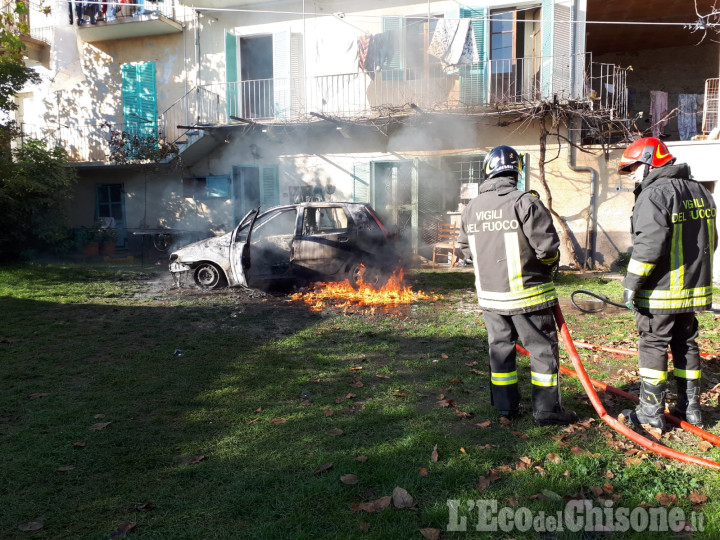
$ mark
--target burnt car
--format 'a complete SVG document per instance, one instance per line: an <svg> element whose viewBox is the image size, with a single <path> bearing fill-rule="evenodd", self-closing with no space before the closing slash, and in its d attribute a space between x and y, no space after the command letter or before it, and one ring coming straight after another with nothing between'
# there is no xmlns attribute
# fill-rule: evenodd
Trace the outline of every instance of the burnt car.
<svg viewBox="0 0 720 540"><path fill-rule="evenodd" d="M356 289L360 280L376 289L382 287L402 263L394 238L387 230L373 209L368 204L349 202L307 202L273 207L261 212L259 207L250 211L232 231L222 236L207 239L187 245L173 252L169 260L169 269L179 286L183 276L191 276L199 287L207 289L237 286L266 289L305 285L311 282L337 282L348 280Z"/></svg>

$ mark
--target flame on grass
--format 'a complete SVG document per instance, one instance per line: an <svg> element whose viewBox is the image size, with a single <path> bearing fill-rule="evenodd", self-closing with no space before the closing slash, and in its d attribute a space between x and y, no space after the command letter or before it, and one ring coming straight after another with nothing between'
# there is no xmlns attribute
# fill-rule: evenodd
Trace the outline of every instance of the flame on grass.
<svg viewBox="0 0 720 540"><path fill-rule="evenodd" d="M302 301L309 305L312 311L320 311L324 308L330 307L343 308L370 308L373 313L377 307L383 309L412 304L420 300L429 300L433 301L441 298L441 296L420 291L413 291L411 287L403 285L404 272L393 273L385 286L380 289L374 289L360 281L358 289L354 289L347 281L335 283L316 283L307 290L293 294L289 297L295 301Z"/></svg>

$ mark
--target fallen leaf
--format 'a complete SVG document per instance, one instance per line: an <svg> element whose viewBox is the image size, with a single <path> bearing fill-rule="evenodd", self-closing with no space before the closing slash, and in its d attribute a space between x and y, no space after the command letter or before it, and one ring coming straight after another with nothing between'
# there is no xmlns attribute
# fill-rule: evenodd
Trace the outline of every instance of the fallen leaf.
<svg viewBox="0 0 720 540"><path fill-rule="evenodd" d="M46 397L50 395L50 393L44 392L37 392L39 393L34 393L29 395L28 398L32 400L41 398Z"/></svg>
<svg viewBox="0 0 720 540"><path fill-rule="evenodd" d="M353 485L358 483L358 477L354 474L347 474L340 477L340 481L345 484L349 485Z"/></svg>
<svg viewBox="0 0 720 540"><path fill-rule="evenodd" d="M632 457L628 457L630 458L625 459L625 464L628 465L636 465L641 463L642 461L641 459Z"/></svg>
<svg viewBox="0 0 720 540"><path fill-rule="evenodd" d="M521 432L515 431L513 431L512 434L522 439L527 439L531 438L526 434Z"/></svg>
<svg viewBox="0 0 720 540"><path fill-rule="evenodd" d="M699 504L703 503L707 501L707 496L705 495L694 492L691 492L691 493L689 497L690 502L694 504Z"/></svg>
<svg viewBox="0 0 720 540"><path fill-rule="evenodd" d="M376 378L383 379L389 379L390 377L386 375L379 374L375 374Z"/></svg>
<svg viewBox="0 0 720 540"><path fill-rule="evenodd" d="M412 496L403 488L396 486L393 491L392 496L393 505L397 508L408 508L413 506L414 500Z"/></svg>
<svg viewBox="0 0 720 540"><path fill-rule="evenodd" d="M420 467L418 473L419 471L419 475L425 477L428 475L427 469Z"/></svg>
<svg viewBox="0 0 720 540"><path fill-rule="evenodd" d="M198 455L191 457L188 463L191 464L195 464L200 462L201 461L205 460L206 456L204 455Z"/></svg>
<svg viewBox="0 0 720 540"><path fill-rule="evenodd" d="M371 513L376 513L381 511L391 504L392 498L391 496L386 496L373 501L361 503L362 502L353 502L351 506L351 511L363 511Z"/></svg>
<svg viewBox="0 0 720 540"><path fill-rule="evenodd" d="M439 457L438 455L437 448L437 444L435 444L433 450L431 454L431 461L433 462L437 462Z"/></svg>
<svg viewBox="0 0 720 540"><path fill-rule="evenodd" d="M457 408L454 409L454 410L456 414L459 418L464 419L472 418L474 415L471 413L465 412Z"/></svg>
<svg viewBox="0 0 720 540"><path fill-rule="evenodd" d="M112 423L110 422L105 422L101 423L97 423L92 425L87 429L92 430L101 430L105 428Z"/></svg>
<svg viewBox="0 0 720 540"><path fill-rule="evenodd" d="M334 428L327 431L326 432L327 435L334 436L342 435L343 434L343 430L339 428Z"/></svg>
<svg viewBox="0 0 720 540"><path fill-rule="evenodd" d="M453 384L462 384L463 382L463 380L459 378L454 378L449 381L449 382Z"/></svg>
<svg viewBox="0 0 720 540"><path fill-rule="evenodd" d="M139 511L149 511L155 509L155 505L151 502L147 502L136 506L135 505L134 510Z"/></svg>
<svg viewBox="0 0 720 540"><path fill-rule="evenodd" d="M347 395L346 393L346 399L352 399L356 397L356 394L352 393L348 393Z"/></svg>
<svg viewBox="0 0 720 540"><path fill-rule="evenodd" d="M246 421L246 425L251 425L259 421L259 418L256 418L247 422Z"/></svg>
<svg viewBox="0 0 720 540"><path fill-rule="evenodd" d="M643 427L654 439L659 440L662 438L663 431L659 428L655 428L647 424L643 424Z"/></svg>
<svg viewBox="0 0 720 540"><path fill-rule="evenodd" d="M368 459L368 457L363 455L360 455L355 458L356 461L361 462L366 462Z"/></svg>
<svg viewBox="0 0 720 540"><path fill-rule="evenodd" d="M545 469L542 467L538 465L533 468L537 471L538 475L539 473L543 477L546 473Z"/></svg>
<svg viewBox="0 0 720 540"><path fill-rule="evenodd" d="M325 409L324 412L325 416L328 417L332 416L334 413L335 412L331 409Z"/></svg>
<svg viewBox="0 0 720 540"><path fill-rule="evenodd" d="M359 525L361 530L366 531L368 531L370 527L370 523L364 520L361 520L360 525Z"/></svg>
<svg viewBox="0 0 720 540"><path fill-rule="evenodd" d="M62 466L57 468L57 471L64 472L66 472L74 470L77 467L70 465L66 465L68 466Z"/></svg>
<svg viewBox="0 0 720 540"><path fill-rule="evenodd" d="M350 367L349 369L352 371L358 371L363 369L363 367L362 366L359 366L355 367Z"/></svg>
<svg viewBox="0 0 720 540"><path fill-rule="evenodd" d="M486 421L479 423L475 424L475 426L482 428L486 428L490 426L491 425L491 421Z"/></svg>
<svg viewBox="0 0 720 540"><path fill-rule="evenodd" d="M544 496L551 500L560 501L562 500L562 497L558 494L552 491L547 489L544 489L540 491Z"/></svg>
<svg viewBox="0 0 720 540"><path fill-rule="evenodd" d="M518 506L519 503L517 499L516 498L511 496L512 497L509 497L507 501L508 505L513 507Z"/></svg>
<svg viewBox="0 0 720 540"><path fill-rule="evenodd" d="M122 522L118 524L116 529L110 533L111 538L122 536L127 534L131 531L137 526L135 522L132 523Z"/></svg>
<svg viewBox="0 0 720 540"><path fill-rule="evenodd" d="M333 467L333 463L326 463L319 466L319 467L314 470L314 474L319 474L331 469Z"/></svg>
<svg viewBox="0 0 720 540"><path fill-rule="evenodd" d="M351 383L350 386L356 388L361 388L364 386L362 382L358 381Z"/></svg>
<svg viewBox="0 0 720 540"><path fill-rule="evenodd" d="M270 420L270 423L277 424L283 424L288 420L285 418L275 418Z"/></svg>
<svg viewBox="0 0 720 540"><path fill-rule="evenodd" d="M446 359L450 358L449 357L446 353L441 353L441 358Z"/></svg>
<svg viewBox="0 0 720 540"><path fill-rule="evenodd" d="M487 475L488 473L488 479L492 482L499 480L501 477L499 473L494 469L489 469Z"/></svg>
<svg viewBox="0 0 720 540"><path fill-rule="evenodd" d="M100 419L105 418L105 414L97 414L92 417L95 419Z"/></svg>
<svg viewBox="0 0 720 540"><path fill-rule="evenodd" d="M506 417L503 416L499 418L499 422L503 425L509 425L511 424L511 420Z"/></svg>
<svg viewBox="0 0 720 540"><path fill-rule="evenodd" d="M705 452L713 448L714 446L713 444L707 441L701 441L698 445L698 449L704 452Z"/></svg>
<svg viewBox="0 0 720 540"><path fill-rule="evenodd" d="M465 454L466 454L466 451L464 447L460 447L460 453Z"/></svg>
<svg viewBox="0 0 720 540"><path fill-rule="evenodd" d="M28 522L26 523L19 524L18 528L20 531L27 532L37 531L42 529L44 525L40 522Z"/></svg>
<svg viewBox="0 0 720 540"><path fill-rule="evenodd" d="M602 485L602 489L605 493L609 494L612 494L614 491L614 487L609 483L605 483Z"/></svg>
<svg viewBox="0 0 720 540"><path fill-rule="evenodd" d="M524 456L520 458L520 461L528 465L532 465L533 461L532 459L527 456Z"/></svg>
<svg viewBox="0 0 720 540"><path fill-rule="evenodd" d="M551 453L546 456L548 460L552 461L554 463L558 464L562 462L562 458L557 454L553 453Z"/></svg>
<svg viewBox="0 0 720 540"><path fill-rule="evenodd" d="M442 407L450 407L453 405L454 401L454 399L450 399L446 400L444 399L442 399L438 401L437 404Z"/></svg>
<svg viewBox="0 0 720 540"><path fill-rule="evenodd" d="M86 442L84 441L77 441L73 443L73 447L78 448L83 448L86 446Z"/></svg>
<svg viewBox="0 0 720 540"><path fill-rule="evenodd" d="M562 474L566 477L570 477L571 475L571 474L570 470L567 470Z"/></svg>
<svg viewBox="0 0 720 540"><path fill-rule="evenodd" d="M483 490L490 486L490 480L484 476L480 476L478 482L474 484L474 487L478 490Z"/></svg>
<svg viewBox="0 0 720 540"><path fill-rule="evenodd" d="M573 454L578 456L586 453L587 452L583 449L577 446L574 447L570 449Z"/></svg>
<svg viewBox="0 0 720 540"><path fill-rule="evenodd" d="M256 409L255 412L258 413L262 412L262 407L260 407Z"/></svg>
<svg viewBox="0 0 720 540"><path fill-rule="evenodd" d="M605 477L609 479L613 479L615 476L613 472L609 470L606 470L606 472L604 474Z"/></svg>
<svg viewBox="0 0 720 540"><path fill-rule="evenodd" d="M440 529L432 528L424 528L419 530L420 534L427 540L438 540L440 537Z"/></svg>
<svg viewBox="0 0 720 540"><path fill-rule="evenodd" d="M399 392L393 394L394 397L398 397L405 398L407 394Z"/></svg>
<svg viewBox="0 0 720 540"><path fill-rule="evenodd" d="M677 505L678 498L677 495L672 494L668 494L664 492L659 492L655 498L660 505L664 506Z"/></svg>

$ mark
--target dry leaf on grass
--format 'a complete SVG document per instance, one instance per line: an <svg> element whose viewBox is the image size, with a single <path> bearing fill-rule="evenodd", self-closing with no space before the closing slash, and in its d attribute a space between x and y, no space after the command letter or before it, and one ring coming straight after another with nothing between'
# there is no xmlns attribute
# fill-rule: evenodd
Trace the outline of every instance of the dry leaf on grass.
<svg viewBox="0 0 720 540"><path fill-rule="evenodd" d="M338 436L343 434L344 433L342 429L338 428L332 428L334 429L327 430L326 433L327 435L332 436Z"/></svg>
<svg viewBox="0 0 720 540"><path fill-rule="evenodd" d="M149 511L155 509L155 505L151 502L147 502L139 505L134 506L134 510L139 511Z"/></svg>
<svg viewBox="0 0 720 540"><path fill-rule="evenodd" d="M110 538L114 538L126 535L133 530L136 526L135 522L130 523L126 522L122 522L118 524L116 529L110 533Z"/></svg>
<svg viewBox="0 0 720 540"><path fill-rule="evenodd" d="M28 398L32 400L41 398L49 396L50 394L46 392L37 392L39 393L34 393L29 395Z"/></svg>
<svg viewBox="0 0 720 540"><path fill-rule="evenodd" d="M390 377L386 375L379 374L375 374L376 378L383 379L389 379Z"/></svg>
<svg viewBox="0 0 720 540"><path fill-rule="evenodd" d="M44 525L40 522L28 522L17 525L20 531L27 532L37 531L42 529Z"/></svg>
<svg viewBox="0 0 720 540"><path fill-rule="evenodd" d="M57 468L57 471L64 472L66 472L71 471L75 469L75 466L69 465L65 466L62 466Z"/></svg>
<svg viewBox="0 0 720 540"><path fill-rule="evenodd" d="M665 506L676 505L678 501L677 495L672 494L668 494L664 492L659 492L655 498L659 504Z"/></svg>
<svg viewBox="0 0 720 540"><path fill-rule="evenodd" d="M711 443L707 441L701 441L698 445L698 449L701 451L706 452L714 447L715 446Z"/></svg>
<svg viewBox="0 0 720 540"><path fill-rule="evenodd" d="M420 476L424 476L424 477L428 475L427 469L426 469L422 467L418 470Z"/></svg>
<svg viewBox="0 0 720 540"><path fill-rule="evenodd" d="M491 421L483 421L485 422L477 423L474 425L481 428L486 428L490 426L491 425Z"/></svg>
<svg viewBox="0 0 720 540"><path fill-rule="evenodd" d="M414 500L412 496L403 488L396 486L393 491L392 495L392 499L393 505L397 508L411 508L414 504Z"/></svg>
<svg viewBox="0 0 720 540"><path fill-rule="evenodd" d="M105 428L112 423L110 422L104 422L100 423L97 423L92 425L87 429L92 430L101 430Z"/></svg>
<svg viewBox="0 0 720 540"><path fill-rule="evenodd" d="M333 467L333 463L326 463L319 466L319 467L314 470L314 474L319 474L331 469Z"/></svg>
<svg viewBox="0 0 720 540"><path fill-rule="evenodd" d="M522 439L527 439L531 438L526 434L518 431L512 431L512 433L513 435Z"/></svg>
<svg viewBox="0 0 720 540"><path fill-rule="evenodd" d="M558 464L562 462L562 458L557 454L553 453L547 454L547 459L554 463Z"/></svg>
<svg viewBox="0 0 720 540"><path fill-rule="evenodd" d="M425 528L419 530L422 536L427 540L438 540L440 537L440 529L432 528Z"/></svg>
<svg viewBox="0 0 720 540"><path fill-rule="evenodd" d="M381 511L389 506L392 500L392 499L389 495L373 501L365 502L353 502L351 506L351 511L362 511L372 513L376 513Z"/></svg>
<svg viewBox="0 0 720 540"><path fill-rule="evenodd" d="M437 402L438 406L445 407L449 407L453 406L454 400L455 399L451 399L445 400L447 399L442 399Z"/></svg>
<svg viewBox="0 0 720 540"><path fill-rule="evenodd" d="M204 455L198 455L191 457L188 462L190 464L195 464L206 459L206 456Z"/></svg>
<svg viewBox="0 0 720 540"><path fill-rule="evenodd" d="M477 483L474 484L475 489L479 490L483 490L490 486L490 480L484 476L480 476Z"/></svg>
<svg viewBox="0 0 720 540"><path fill-rule="evenodd" d="M437 462L439 457L437 449L437 444L435 444L431 454L431 461L433 462Z"/></svg>
<svg viewBox="0 0 720 540"><path fill-rule="evenodd" d="M283 424L288 420L285 418L274 418L270 420L270 423L277 424Z"/></svg>
<svg viewBox="0 0 720 540"><path fill-rule="evenodd" d="M577 446L574 447L570 449L573 454L578 456L586 453L586 450L583 449Z"/></svg>
<svg viewBox="0 0 720 540"><path fill-rule="evenodd" d="M463 380L459 378L453 378L452 380L451 378L449 382L452 384L463 384Z"/></svg>
<svg viewBox="0 0 720 540"><path fill-rule="evenodd" d="M259 418L256 418L247 422L246 421L246 425L251 425L259 421Z"/></svg>
<svg viewBox="0 0 720 540"><path fill-rule="evenodd" d="M355 458L356 461L361 462L366 462L368 459L368 457L363 455L360 455Z"/></svg>
<svg viewBox="0 0 720 540"><path fill-rule="evenodd" d="M707 501L707 496L705 495L694 492L691 492L690 496L689 497L690 502L694 504L701 504Z"/></svg>
<svg viewBox="0 0 720 540"><path fill-rule="evenodd" d="M340 480L343 484L350 485L354 485L358 483L358 477L354 474L341 475Z"/></svg>
<svg viewBox="0 0 720 540"><path fill-rule="evenodd" d="M473 417L474 415L471 413L465 412L457 408L454 408L455 412L458 417L462 419L468 419Z"/></svg>
<svg viewBox="0 0 720 540"><path fill-rule="evenodd" d="M335 412L331 409L325 409L324 412L325 416L328 417L332 416L334 413Z"/></svg>
<svg viewBox="0 0 720 540"><path fill-rule="evenodd" d="M73 447L78 448L83 448L86 446L86 442L84 441L77 441L73 443Z"/></svg>
<svg viewBox="0 0 720 540"><path fill-rule="evenodd" d="M511 425L511 420L506 417L503 416L499 418L500 425L501 424L507 426L507 425Z"/></svg>

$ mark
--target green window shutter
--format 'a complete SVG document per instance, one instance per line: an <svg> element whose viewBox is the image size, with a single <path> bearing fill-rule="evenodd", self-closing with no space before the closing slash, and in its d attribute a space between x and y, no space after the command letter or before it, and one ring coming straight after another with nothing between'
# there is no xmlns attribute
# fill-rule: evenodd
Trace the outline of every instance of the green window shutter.
<svg viewBox="0 0 720 540"><path fill-rule="evenodd" d="M139 84L136 64L121 64L123 108L124 131L132 134L136 134L136 128L140 115L139 98L138 94Z"/></svg>
<svg viewBox="0 0 720 540"><path fill-rule="evenodd" d="M145 137L157 137L157 96L156 87L155 62L141 63L137 67L139 86L138 94L139 98L139 116L143 119L139 128L140 133Z"/></svg>
<svg viewBox="0 0 720 540"><path fill-rule="evenodd" d="M289 30L273 33L272 41L273 53L273 92L274 118L290 118L292 113L291 72L292 67L291 56L291 34Z"/></svg>
<svg viewBox="0 0 720 540"><path fill-rule="evenodd" d="M369 163L358 163L353 166L353 191L352 200L355 202L359 202L370 203L370 180L371 176Z"/></svg>
<svg viewBox="0 0 720 540"><path fill-rule="evenodd" d="M260 176L260 202L262 206L266 208L278 205L279 203L279 189L278 182L277 167L273 166L269 166L265 167L261 167Z"/></svg>
<svg viewBox="0 0 720 540"><path fill-rule="evenodd" d="M225 58L226 68L225 72L226 90L226 108L227 120L230 121L230 116L240 116L238 108L238 83L237 54L237 39L235 35L226 31L225 34Z"/></svg>
<svg viewBox="0 0 720 540"><path fill-rule="evenodd" d="M463 65L460 69L460 101L466 105L487 105L487 88L486 75L488 55L486 43L487 35L487 8L469 8L461 7L460 12L460 18L472 18L471 24L476 42L479 59L478 63L470 65Z"/></svg>
<svg viewBox="0 0 720 540"><path fill-rule="evenodd" d="M392 56L389 62L382 66L383 80L403 80L404 54L404 40L402 39L403 21L402 17L384 16L382 19L382 32L394 31L396 37Z"/></svg>
<svg viewBox="0 0 720 540"><path fill-rule="evenodd" d="M522 169L518 176L517 189L521 191L526 191L526 167L527 169L529 155L520 153L520 157L522 160Z"/></svg>

